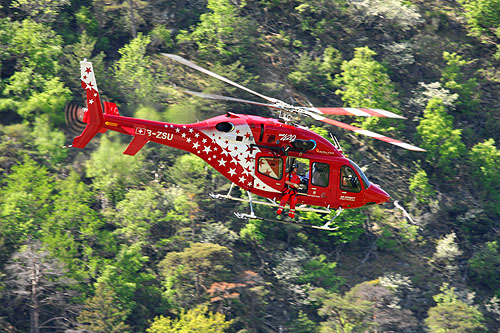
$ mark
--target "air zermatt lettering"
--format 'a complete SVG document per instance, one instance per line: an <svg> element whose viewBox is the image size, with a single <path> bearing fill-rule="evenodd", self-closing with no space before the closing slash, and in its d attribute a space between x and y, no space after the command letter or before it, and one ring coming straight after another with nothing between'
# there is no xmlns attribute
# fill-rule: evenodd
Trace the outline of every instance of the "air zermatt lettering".
<svg viewBox="0 0 500 333"><path fill-rule="evenodd" d="M278 137L280 137L280 140L283 141L290 141L290 142L295 140L296 139L296 135L288 134L278 134Z"/></svg>

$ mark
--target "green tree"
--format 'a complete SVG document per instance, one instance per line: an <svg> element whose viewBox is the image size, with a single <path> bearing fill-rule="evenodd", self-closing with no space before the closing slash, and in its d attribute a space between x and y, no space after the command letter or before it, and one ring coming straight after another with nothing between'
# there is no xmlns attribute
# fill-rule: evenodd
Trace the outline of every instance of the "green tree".
<svg viewBox="0 0 500 333"><path fill-rule="evenodd" d="M324 51L322 57L314 57L304 52L300 57L295 69L288 76L294 85L301 88L305 87L312 92L324 95L329 94L333 86L333 76L339 72L342 56L339 50L332 47L327 47Z"/></svg>
<svg viewBox="0 0 500 333"><path fill-rule="evenodd" d="M190 154L185 154L176 159L174 164L168 171L168 176L169 180L184 189L189 193L196 194L204 193L207 187L208 169L208 164L202 159L197 156Z"/></svg>
<svg viewBox="0 0 500 333"><path fill-rule="evenodd" d="M61 148L64 146L66 138L63 132L53 128L49 118L47 114L45 114L35 118L35 125L32 132L34 144L37 146L39 152L46 157L52 164L56 164L66 158L67 154L67 150Z"/></svg>
<svg viewBox="0 0 500 333"><path fill-rule="evenodd" d="M142 17L144 10L148 5L148 1L138 0L114 0L110 1L102 1L101 5L105 13L113 12L117 12L121 14L119 16L129 26L132 38L136 38L138 36L137 31L140 24L144 22L144 20Z"/></svg>
<svg viewBox="0 0 500 333"><path fill-rule="evenodd" d="M477 80L473 78L466 79L464 74L464 67L471 61L464 60L462 56L456 54L455 52L451 53L444 51L443 55L446 65L442 72L441 82L443 83L443 87L448 89L453 93L457 94L458 98L455 104L457 107L465 112L474 112L476 107L478 107L480 102L478 90L477 91L478 85Z"/></svg>
<svg viewBox="0 0 500 333"><path fill-rule="evenodd" d="M498 241L491 241L484 244L468 261L471 272L471 275L474 281L480 285L489 289L495 292L500 292L500 246Z"/></svg>
<svg viewBox="0 0 500 333"><path fill-rule="evenodd" d="M376 324L371 320L373 312L373 303L369 301L358 298L351 291L342 296L319 288L310 292L310 297L312 301L317 302L320 306L318 311L318 315L326 317L326 321L322 322L320 332L359 332L371 329Z"/></svg>
<svg viewBox="0 0 500 333"><path fill-rule="evenodd" d="M54 183L52 177L44 166L39 164L29 157L25 156L23 162L12 167L12 172L3 179L5 183L0 192L0 214L2 221L0 224L0 235L8 251L12 251L16 248L18 244L25 242L30 237L35 239L40 236L40 228L45 222L48 215L51 211L51 207ZM1 261L5 260L5 257L0 259Z"/></svg>
<svg viewBox="0 0 500 333"><path fill-rule="evenodd" d="M146 48L150 41L150 37L144 35L140 33L137 37L118 51L121 57L114 65L114 78L117 83L121 93L125 98L128 104L135 105L145 104L154 102L155 97L155 83L151 70L151 62L148 56L146 56Z"/></svg>
<svg viewBox="0 0 500 333"><path fill-rule="evenodd" d="M500 57L500 47L498 44L500 37L500 1L496 0L459 0L463 7L465 16L468 24L470 34L477 37L481 38L483 42L488 43L496 44L498 49L495 57Z"/></svg>
<svg viewBox="0 0 500 333"><path fill-rule="evenodd" d="M344 282L343 278L339 277L336 273L336 262L328 262L325 255L322 254L317 257L313 258L304 264L303 268L303 272L299 275L298 282L303 283L309 283L315 286L326 288L330 291L334 291Z"/></svg>
<svg viewBox="0 0 500 333"><path fill-rule="evenodd" d="M475 307L464 302L458 299L454 287L450 287L446 284L444 284L440 289L442 292L432 297L437 304L429 309L428 316L425 321L431 332L441 333L448 332L485 332L486 328L482 323L483 317L479 310Z"/></svg>
<svg viewBox="0 0 500 333"><path fill-rule="evenodd" d="M139 311L138 307L137 296L142 289L146 289L151 293L149 298L153 298L156 290L150 287L155 278L153 272L145 267L150 258L141 253L141 243L136 243L129 246L123 245L113 261L102 268L102 273L97 280L96 287L101 283L107 288L111 289L116 296L117 305L120 309L124 310L126 315L130 316L132 312ZM162 307L162 303L158 303L158 308Z"/></svg>
<svg viewBox="0 0 500 333"><path fill-rule="evenodd" d="M67 265L70 276L78 281L83 281L89 278L96 278L99 270L106 261L103 256L108 253L116 252L116 242L108 231L104 229L105 223L93 207L96 201L93 194L85 183L81 181L78 174L72 170L66 179L57 180L55 186L56 193L52 196L53 202L52 210L41 227L41 236L49 251Z"/></svg>
<svg viewBox="0 0 500 333"><path fill-rule="evenodd" d="M326 321L321 323L321 332L362 332L366 331L401 332L410 329L417 329L418 323L411 311L404 309L401 305L401 301L404 297L405 291L402 289L408 289L408 279L404 279L400 276L393 277L384 277L374 280L361 283L354 286L343 296L333 293L326 292L322 289L318 289L311 292L312 300L320 303L319 314L326 317Z"/></svg>
<svg viewBox="0 0 500 333"><path fill-rule="evenodd" d="M85 301L84 308L80 313L77 319L79 327L87 331L98 333L122 333L131 331L130 327L125 322L127 315L127 311L119 308L116 296L113 290L102 284L98 284L94 296L89 298Z"/></svg>
<svg viewBox="0 0 500 333"><path fill-rule="evenodd" d="M377 54L367 47L360 47L355 49L353 59L343 62L341 66L341 73L335 76L334 84L340 88L335 93L341 96L342 100L347 107L377 108L399 113L397 110L398 105L397 96L394 86L384 66L373 58ZM374 129L383 129L387 130L387 126L391 123L388 119L384 120L374 117L370 117L362 122L363 128Z"/></svg>
<svg viewBox="0 0 500 333"><path fill-rule="evenodd" d="M6 58L13 63L13 67L17 69L5 82L0 99L0 111L15 111L25 119L32 119L35 113L48 113L51 119L55 125L63 124L64 116L61 111L70 97L70 91L63 85L58 76L59 69L58 60L62 53L62 39L49 28L42 24L27 19L21 22L4 22L4 38L8 46Z"/></svg>
<svg viewBox="0 0 500 333"><path fill-rule="evenodd" d="M51 1L43 0L13 0L10 6L12 8L17 8L28 14L32 18L37 22L42 23L51 23L55 21L62 7L70 4L70 0L49 0Z"/></svg>
<svg viewBox="0 0 500 333"><path fill-rule="evenodd" d="M222 274L226 272L224 266L231 258L231 251L227 248L220 245L208 243L193 243L181 252L169 252L159 264L160 272L165 279L164 284L167 296L173 298L174 301L182 306L191 304L200 300L202 293L207 290L211 283L222 277Z"/></svg>
<svg viewBox="0 0 500 333"><path fill-rule="evenodd" d="M143 167L143 161L144 157L140 153L134 156L123 155L123 152L126 147L116 140L119 136L114 133L101 136L99 146L92 154L86 165L86 175L93 178L93 187L104 195L102 203L106 209L110 199L114 202L121 201L125 195L126 189L134 186L139 182L140 172Z"/></svg>
<svg viewBox="0 0 500 333"><path fill-rule="evenodd" d="M130 190L125 194L125 198L116 205L116 210L114 214L115 222L118 228L114 232L131 244L136 243L147 244L152 241L151 236L151 229L156 225L160 224L165 221L167 212L175 208L167 203L168 193L159 185L147 186L144 190Z"/></svg>
<svg viewBox="0 0 500 333"><path fill-rule="evenodd" d="M465 146L461 140L461 129L453 129L453 117L448 114L442 100L437 98L430 99L424 112L424 116L417 127L417 130L423 142L421 146L428 151L429 159L435 163L446 174L450 174L454 164L465 152Z"/></svg>
<svg viewBox="0 0 500 333"><path fill-rule="evenodd" d="M208 0L207 7L210 10L200 16L200 21L196 27L192 28L192 32L181 31L177 38L181 43L189 41L194 42L197 46L200 57L212 61L224 59L228 62L233 62L239 59L245 64L254 56L254 52L249 52L256 45L256 27L251 21L240 14L240 10L246 5L246 0L237 5L228 0Z"/></svg>
<svg viewBox="0 0 500 333"><path fill-rule="evenodd" d="M409 189L413 194L418 203L423 204L428 204L432 198L436 195L435 191L429 183L428 177L426 171L418 167L416 173L410 178L410 182Z"/></svg>
<svg viewBox="0 0 500 333"><path fill-rule="evenodd" d="M202 332L212 333L223 332L231 326L234 320L226 320L224 315L219 313L211 313L206 305L199 305L196 307L187 311L182 309L178 319L172 319L168 317L160 316L155 318L151 325L146 331L149 333L158 333L177 332L181 333Z"/></svg>
<svg viewBox="0 0 500 333"><path fill-rule="evenodd" d="M500 186L493 180L500 176L500 152L496 147L494 139L488 139L473 146L469 153L469 160L472 166L473 182L478 185L477 188L480 194L485 199L485 205L490 209L500 214L500 209L498 205L500 201Z"/></svg>

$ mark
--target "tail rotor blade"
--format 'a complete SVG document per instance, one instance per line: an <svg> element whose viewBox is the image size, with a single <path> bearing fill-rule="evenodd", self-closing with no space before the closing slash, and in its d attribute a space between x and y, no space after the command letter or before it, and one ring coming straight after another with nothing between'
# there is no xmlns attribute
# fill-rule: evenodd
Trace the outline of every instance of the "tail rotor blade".
<svg viewBox="0 0 500 333"><path fill-rule="evenodd" d="M66 123L70 131L74 134L81 133L84 129L86 127L86 123L83 122L83 118L84 110L81 106L74 104L68 103L65 107L64 111L65 113L65 117Z"/></svg>

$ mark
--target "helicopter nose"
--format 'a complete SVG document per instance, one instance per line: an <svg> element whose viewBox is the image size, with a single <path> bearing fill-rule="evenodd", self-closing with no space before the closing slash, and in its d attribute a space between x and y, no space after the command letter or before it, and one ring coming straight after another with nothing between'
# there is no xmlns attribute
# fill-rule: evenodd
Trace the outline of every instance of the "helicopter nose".
<svg viewBox="0 0 500 333"><path fill-rule="evenodd" d="M381 204L386 202L391 198L389 194L382 189L378 184L375 184L371 183L366 192L366 200L368 204L372 203L377 204Z"/></svg>

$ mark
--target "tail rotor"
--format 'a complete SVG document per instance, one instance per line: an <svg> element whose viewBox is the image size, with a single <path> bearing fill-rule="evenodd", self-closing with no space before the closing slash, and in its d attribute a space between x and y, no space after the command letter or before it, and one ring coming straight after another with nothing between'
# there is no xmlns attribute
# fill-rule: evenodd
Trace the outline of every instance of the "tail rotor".
<svg viewBox="0 0 500 333"><path fill-rule="evenodd" d="M83 120L85 109L79 105L67 103L64 110L65 114L65 119L68 130L73 134L78 134L82 132L85 128L87 124L83 122Z"/></svg>

